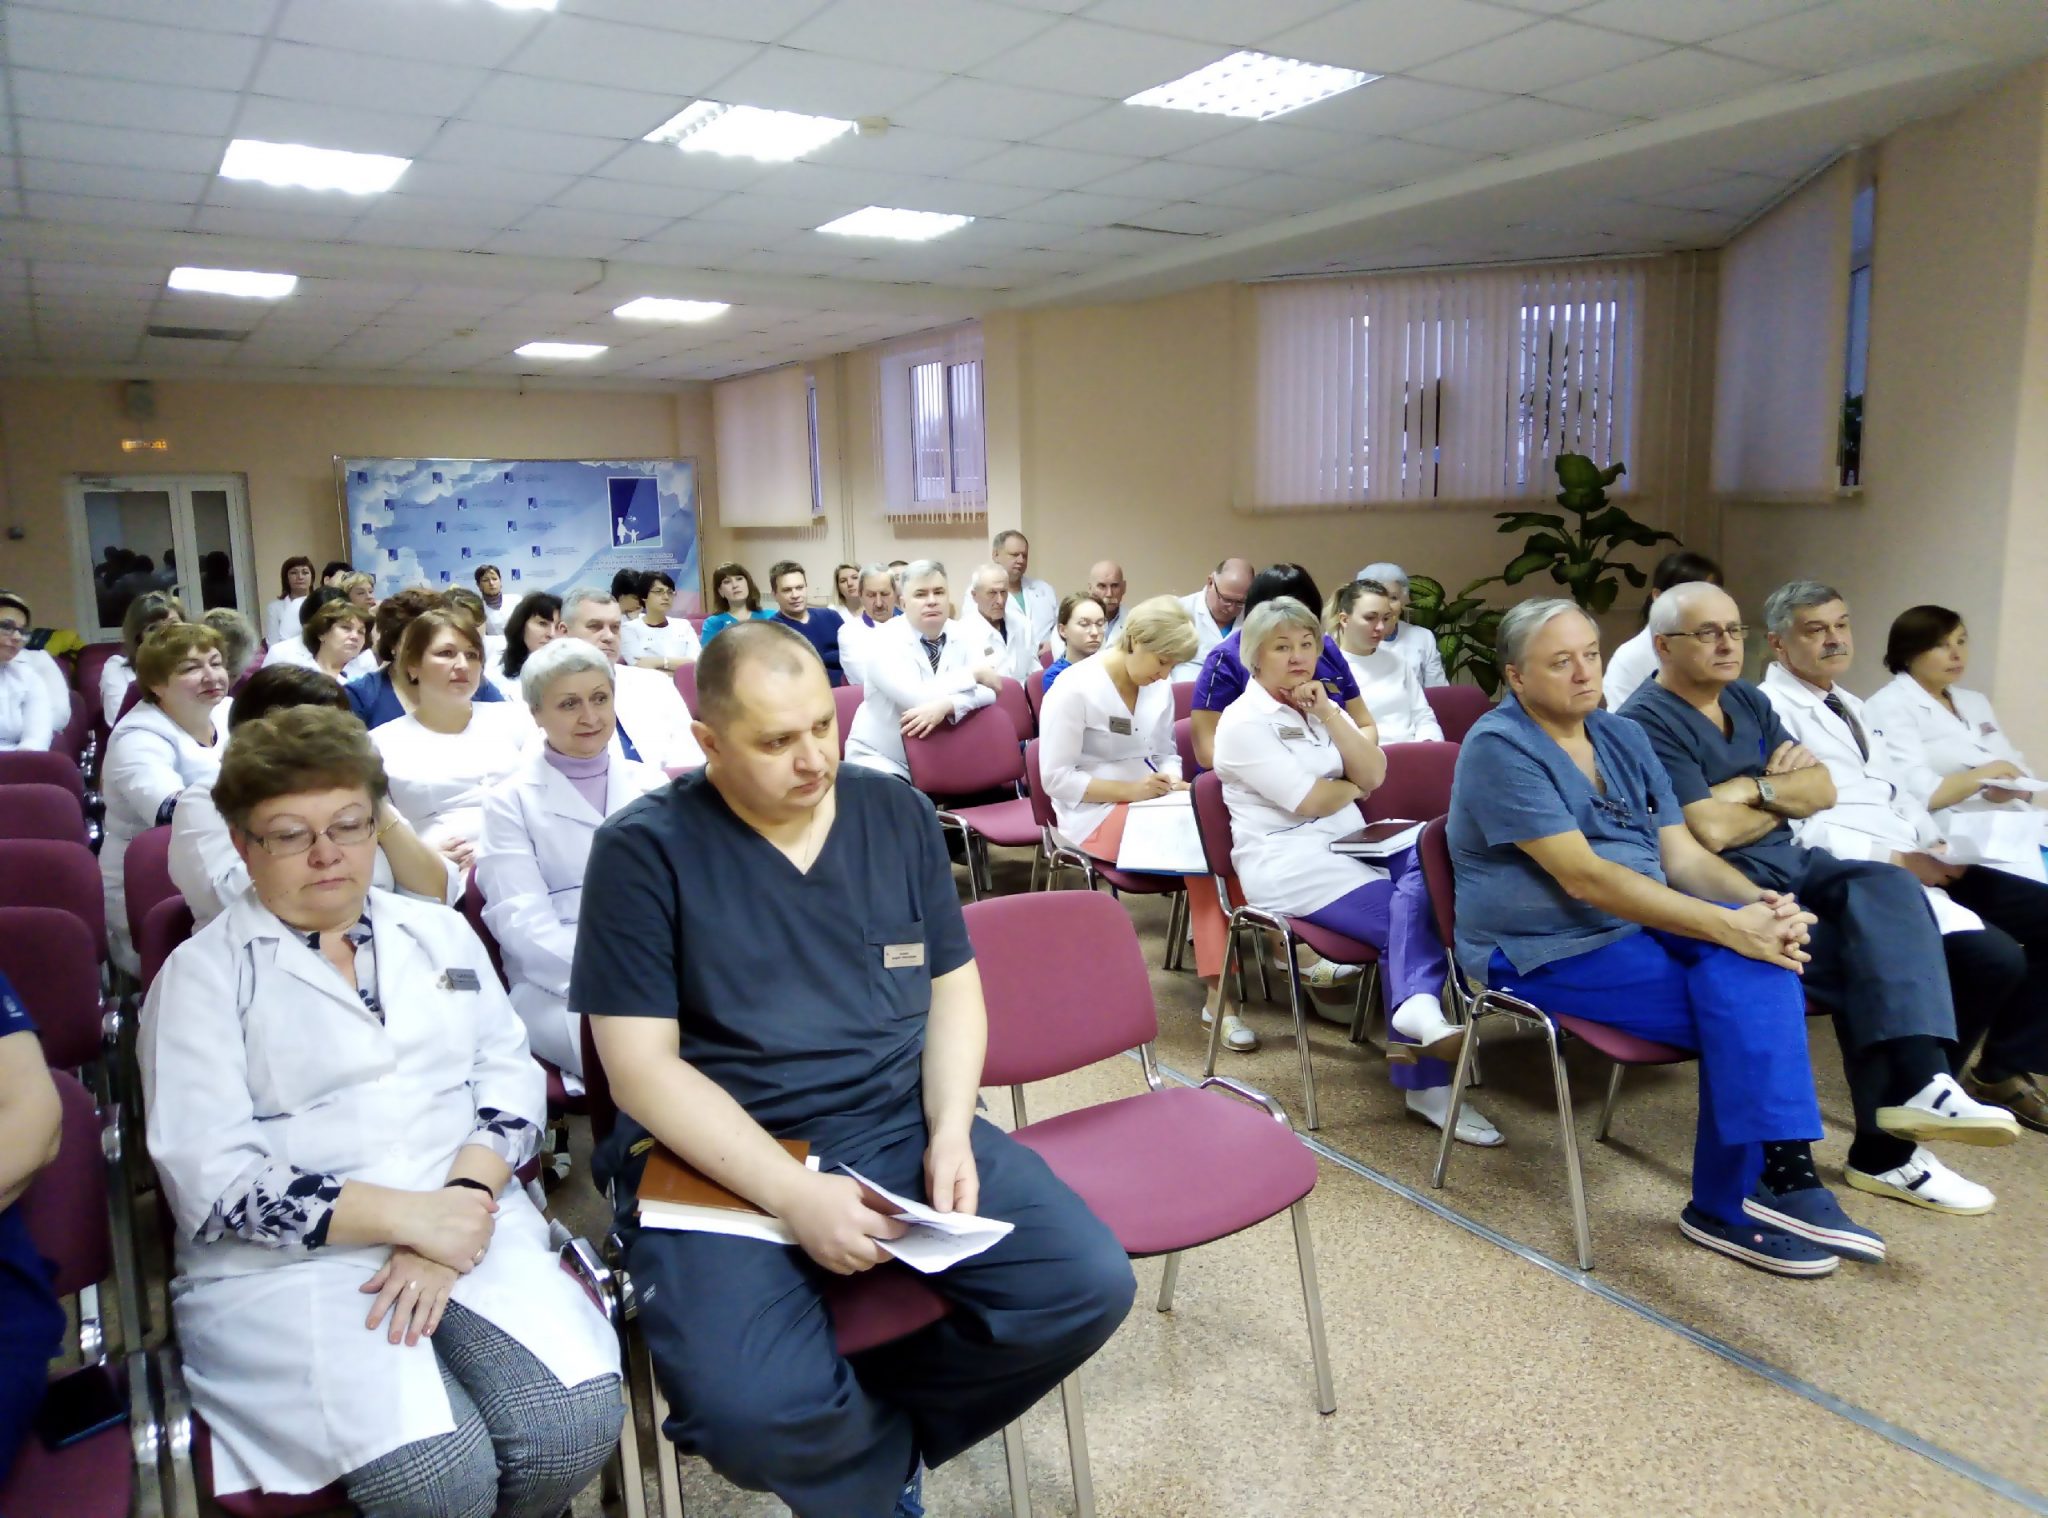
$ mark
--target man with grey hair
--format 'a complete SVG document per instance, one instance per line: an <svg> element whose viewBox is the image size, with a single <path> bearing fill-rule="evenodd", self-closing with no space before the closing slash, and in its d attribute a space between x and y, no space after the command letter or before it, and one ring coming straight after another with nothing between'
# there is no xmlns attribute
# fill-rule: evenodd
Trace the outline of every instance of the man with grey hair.
<svg viewBox="0 0 2048 1518"><path fill-rule="evenodd" d="M1980 1144L2012 1143L2019 1127L2009 1111L1977 1102L1955 1081L1949 1065L1957 1024L1939 928L1927 897L1910 874L1886 862L1847 860L1799 844L1790 825L1830 809L1838 798L1829 769L1787 729L1764 691L1740 678L1747 629L1732 598L1717 587L1694 581L1668 589L1652 606L1652 628L1661 671L1621 708L1644 729L1698 840L1760 887L1793 894L1820 918L1812 934L1807 982L1832 1011L1856 1118L1845 1174L1851 1187L1941 1212L1974 1214L1991 1210L1993 1193L1944 1166L1923 1144L1937 1139Z"/></svg>
<svg viewBox="0 0 2048 1518"><path fill-rule="evenodd" d="M1173 678L1177 682L1190 682L1198 678L1206 656L1236 629L1241 618L1245 599L1257 570L1248 559L1230 556L1217 564L1199 591L1178 598L1193 620L1198 636L1199 646L1195 659L1176 667Z"/></svg>
<svg viewBox="0 0 2048 1518"><path fill-rule="evenodd" d="M896 577L904 614L875 630L867 650L865 695L847 734L846 762L878 769L906 781L909 777L904 738L923 736L993 702L1004 678L986 641L974 642L950 616L946 566L936 560L924 559L907 564Z"/></svg>
<svg viewBox="0 0 2048 1518"><path fill-rule="evenodd" d="M565 594L561 612L564 635L598 647L614 665L614 707L617 717L616 738L623 756L671 770L702 766L705 756L692 731L690 713L670 675L621 662L622 610L608 591L592 586L579 586Z"/></svg>
<svg viewBox="0 0 2048 1518"><path fill-rule="evenodd" d="M894 572L884 564L869 564L859 571L859 593L862 609L859 615L847 621L840 631L840 643L842 669L848 683L865 686L864 670L869 641L873 633L898 615Z"/></svg>
<svg viewBox="0 0 2048 1518"><path fill-rule="evenodd" d="M1040 665L1033 630L1010 596L1007 574L1000 564L989 563L978 566L969 577L967 604L959 617L960 634L975 646L980 656L994 663L1003 674L1022 683Z"/></svg>
<svg viewBox="0 0 2048 1518"><path fill-rule="evenodd" d="M1025 629L1030 653L1035 657L1039 652L1050 650L1060 596L1048 582L1028 576L1030 549L1029 541L1021 531L1009 529L996 534L992 542L992 559L1006 577L1007 612L1004 617L990 620L1003 621L1012 616L1020 619Z"/></svg>
<svg viewBox="0 0 2048 1518"><path fill-rule="evenodd" d="M1933 814L1977 792L1982 777L1969 771L1945 778L1903 753L1860 699L1840 684L1854 661L1850 608L1833 586L1798 579L1776 589L1764 604L1774 658L1762 686L1787 730L1825 764L1836 789L1836 804L1794 825L1800 844L1846 859L1887 861L1908 871L1925 887L1944 929L1943 942L1958 1024L1952 1067L1971 1097L2008 1108L2025 1126L2048 1132L2048 1100L2034 1076L2048 1070L2048 895L2035 836L2025 839L2022 857L2005 867L1961 839L1949 840ZM1972 1070L1964 1068L1981 1039L1983 1047Z"/></svg>
<svg viewBox="0 0 2048 1518"><path fill-rule="evenodd" d="M1424 688L1447 686L1449 682L1434 635L1404 620L1409 601L1410 583L1406 572L1398 563L1379 561L1362 568L1353 580L1370 580L1384 585L1395 602L1397 621L1384 637L1383 645L1408 661Z"/></svg>

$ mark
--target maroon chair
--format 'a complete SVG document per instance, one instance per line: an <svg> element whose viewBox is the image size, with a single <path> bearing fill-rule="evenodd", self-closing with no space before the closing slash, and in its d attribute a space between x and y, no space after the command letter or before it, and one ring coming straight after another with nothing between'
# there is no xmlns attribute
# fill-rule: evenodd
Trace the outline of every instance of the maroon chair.
<svg viewBox="0 0 2048 1518"><path fill-rule="evenodd" d="M1055 661L1052 650L1048 647L1040 650L1038 656L1039 666L1041 670L1049 667Z"/></svg>
<svg viewBox="0 0 2048 1518"><path fill-rule="evenodd" d="M1036 715L1020 682L1005 676L997 693L995 705L1009 716L1015 729L1016 741L1021 744L1036 736Z"/></svg>
<svg viewBox="0 0 2048 1518"><path fill-rule="evenodd" d="M1368 822L1400 820L1425 821L1447 815L1459 746L1453 742L1412 742L1386 745L1387 775L1381 785L1359 803Z"/></svg>
<svg viewBox="0 0 2048 1518"><path fill-rule="evenodd" d="M984 706L957 723L943 723L924 738L905 738L904 745L912 784L934 800L942 826L960 831L966 846L970 897L979 900L988 865L987 847L1034 848L1040 840L1028 797L952 807L950 801L1016 787L1024 773L1022 754L1011 718L999 709Z"/></svg>
<svg viewBox="0 0 2048 1518"><path fill-rule="evenodd" d="M62 785L37 783L0 783L0 838L49 839L89 844L80 799Z"/></svg>
<svg viewBox="0 0 2048 1518"><path fill-rule="evenodd" d="M50 751L68 760L82 771L88 761L93 741L93 728L90 709L82 696L75 689L67 692L69 703L69 713L66 723L53 737Z"/></svg>
<svg viewBox="0 0 2048 1518"><path fill-rule="evenodd" d="M85 925L93 942L95 962L104 963L107 957L104 897L96 858L82 843L37 839L0 839L0 907L47 906L70 912Z"/></svg>
<svg viewBox="0 0 2048 1518"><path fill-rule="evenodd" d="M83 777L76 763L54 749L49 751L0 751L0 787L19 785L54 785L66 789L82 809L86 791Z"/></svg>
<svg viewBox="0 0 2048 1518"><path fill-rule="evenodd" d="M1165 1083L1152 1053L1159 1025L1147 970L1132 922L1114 902L1096 893L1058 892L1012 897L969 905L964 916L983 978L989 1025L983 1084L1012 1087L1016 1140L1037 1152L1111 1230L1133 1258L1167 1256L1158 1310L1171 1311L1181 1252L1230 1236L1287 1211L1292 1221L1311 1349L1318 1411L1329 1414L1335 1406L1306 1200L1317 1180L1316 1160L1272 1098L1236 1082L1211 1076L1194 1088ZM1135 1049L1139 1054L1149 1090L1035 1122L1027 1121L1023 1085L1064 1075ZM1078 1408L1070 1402L1070 1425L1078 1422Z"/></svg>
<svg viewBox="0 0 2048 1518"><path fill-rule="evenodd" d="M1042 708L1045 691L1045 669L1042 668L1031 672L1023 684L1024 694L1035 726Z"/></svg>
<svg viewBox="0 0 2048 1518"><path fill-rule="evenodd" d="M148 912L134 941L140 963L139 982L146 995L167 959L194 932L195 920L182 895L157 902Z"/></svg>
<svg viewBox="0 0 2048 1518"><path fill-rule="evenodd" d="M864 688L856 684L834 688L833 694L837 715L839 756L844 759L851 724L864 699Z"/></svg>
<svg viewBox="0 0 2048 1518"><path fill-rule="evenodd" d="M1051 798L1044 792L1040 769L1039 739L1032 739L1024 748L1028 798L1041 832L1041 845L1046 867L1046 889L1053 890L1055 873L1062 868L1082 870L1088 889L1095 890L1098 879L1109 886L1112 895L1167 895L1172 896L1163 969L1178 969L1187 930L1184 915L1187 909L1185 877L1127 872L1060 842L1056 835L1056 814ZM1033 888L1037 885L1035 862Z"/></svg>
<svg viewBox="0 0 2048 1518"><path fill-rule="evenodd" d="M118 726L120 720L138 705L143 693L139 680L128 687L118 708L114 725Z"/></svg>
<svg viewBox="0 0 2048 1518"><path fill-rule="evenodd" d="M1302 1083L1305 1125L1312 1131L1320 1125L1309 1042L1307 1000L1302 991L1299 950L1304 944L1325 960L1363 968L1353 1012L1354 1037L1364 1024L1366 1010L1378 980L1380 953L1373 945L1344 936L1299 917L1274 913L1248 901L1234 870L1232 826L1219 775L1212 771L1197 776L1192 787L1196 821L1209 869L1216 878L1229 914L1224 975L1231 975L1238 957L1240 930L1249 927L1280 934L1285 944L1290 1007L1293 1016ZM1221 1044L1223 1018L1219 1015L1211 1025L1204 1076L1213 1076Z"/></svg>
<svg viewBox="0 0 2048 1518"><path fill-rule="evenodd" d="M40 1032L46 1062L55 1069L79 1069L100 1064L111 1050L109 1017L119 1016L115 1004L102 996L91 929L73 913L51 905L0 906L0 971L29 1008Z"/></svg>
<svg viewBox="0 0 2048 1518"><path fill-rule="evenodd" d="M1194 681L1177 681L1172 684L1175 717L1177 721L1188 719L1192 714L1195 685Z"/></svg>
<svg viewBox="0 0 2048 1518"><path fill-rule="evenodd" d="M1424 693L1448 743L1461 743L1474 724L1492 708L1494 700L1476 686L1463 685L1427 686Z"/></svg>
<svg viewBox="0 0 2048 1518"><path fill-rule="evenodd" d="M88 644L79 650L73 674L73 686L86 697L89 705L96 699L104 666L109 660L123 652L123 644L117 640Z"/></svg>
<svg viewBox="0 0 2048 1518"><path fill-rule="evenodd" d="M144 831L132 839L123 858L124 897L131 943L139 940L143 924L150 910L160 902L181 895L170 875L168 861L171 833L171 825L165 824Z"/></svg>
<svg viewBox="0 0 2048 1518"><path fill-rule="evenodd" d="M697 711L697 688L696 667L694 663L685 663L678 666L673 672L672 676L674 684L685 705L694 717Z"/></svg>
<svg viewBox="0 0 2048 1518"><path fill-rule="evenodd" d="M1174 722L1174 737L1177 751L1181 760L1182 776L1192 784L1193 780L1203 770L1197 759L1192 738L1192 718L1180 717Z"/></svg>
<svg viewBox="0 0 2048 1518"><path fill-rule="evenodd" d="M484 914L486 902L473 870L468 876L459 905L460 910L486 951L501 984L509 991L510 983L504 967L500 945L486 924Z"/></svg>
<svg viewBox="0 0 2048 1518"><path fill-rule="evenodd" d="M1606 1139L1624 1067L1685 1063L1697 1058L1697 1052L1643 1038L1571 1015L1549 1013L1510 993L1471 984L1453 958L1451 980L1454 998L1462 1007L1467 1029L1451 1083L1451 1101L1432 1178L1433 1187L1443 1187L1457 1121L1485 1019L1494 1015L1542 1033L1549 1056L1556 1095L1560 1138L1566 1166L1578 1260L1581 1270L1592 1270L1593 1262L1583 1174L1572 1113L1572 1100L1562 1046L1567 1037L1576 1037L1614 1062L1596 1137ZM1454 943L1456 880L1448 843L1446 817L1429 822L1417 846L1433 909L1446 945Z"/></svg>

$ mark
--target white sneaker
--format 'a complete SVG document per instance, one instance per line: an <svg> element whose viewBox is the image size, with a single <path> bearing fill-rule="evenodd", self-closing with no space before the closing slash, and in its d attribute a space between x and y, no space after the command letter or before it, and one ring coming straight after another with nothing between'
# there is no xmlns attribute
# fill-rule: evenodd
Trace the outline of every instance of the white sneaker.
<svg viewBox="0 0 2048 1518"><path fill-rule="evenodd" d="M1981 1146L2002 1146L2015 1142L2020 1134L2018 1121L2008 1109L1975 1101L1951 1075L1939 1074L1903 1105L1880 1107L1875 1115L1878 1127L1890 1134L1911 1139L1918 1143L1945 1140Z"/></svg>
<svg viewBox="0 0 2048 1518"><path fill-rule="evenodd" d="M1935 1211L1958 1215L1976 1215L1990 1212L1995 1204L1994 1192L1946 1168L1925 1147L1917 1147L1904 1165L1873 1175L1845 1166L1845 1179L1852 1188Z"/></svg>
<svg viewBox="0 0 2048 1518"><path fill-rule="evenodd" d="M1225 1013L1223 1020L1222 1042L1225 1047L1238 1052L1249 1052L1257 1049L1259 1045L1257 1036L1242 1020L1238 1015ZM1213 1013L1206 1007L1202 1014L1202 1023L1205 1028L1210 1027L1214 1020Z"/></svg>
<svg viewBox="0 0 2048 1518"><path fill-rule="evenodd" d="M1389 1042L1388 1058L1411 1059L1422 1056L1448 1060L1456 1058L1466 1030L1445 1018L1439 997L1428 993L1418 993L1409 997L1391 1016L1389 1025L1392 1031L1411 1041L1407 1046Z"/></svg>
<svg viewBox="0 0 2048 1518"><path fill-rule="evenodd" d="M1329 991L1355 983L1364 974L1364 967L1357 965L1345 965L1322 959L1302 976L1304 984L1314 991Z"/></svg>
<svg viewBox="0 0 2048 1518"><path fill-rule="evenodd" d="M1454 1136L1457 1141L1479 1147L1497 1147L1504 1144L1504 1138L1491 1122L1468 1101L1461 1108ZM1449 1111L1450 1094L1448 1085L1405 1092L1408 1112L1424 1119L1441 1131Z"/></svg>

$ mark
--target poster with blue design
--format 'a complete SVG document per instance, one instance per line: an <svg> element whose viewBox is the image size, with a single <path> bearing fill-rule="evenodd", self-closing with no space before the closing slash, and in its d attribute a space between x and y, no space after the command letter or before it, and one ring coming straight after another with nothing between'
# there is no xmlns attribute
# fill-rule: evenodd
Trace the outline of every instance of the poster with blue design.
<svg viewBox="0 0 2048 1518"><path fill-rule="evenodd" d="M412 586L475 588L475 572L486 563L500 567L504 594L515 600L537 589L559 594L582 584L608 587L618 569L663 570L677 583L676 614L695 616L701 612L698 516L694 463L690 460L473 460L339 459L349 556L357 569L375 575L379 598Z"/></svg>

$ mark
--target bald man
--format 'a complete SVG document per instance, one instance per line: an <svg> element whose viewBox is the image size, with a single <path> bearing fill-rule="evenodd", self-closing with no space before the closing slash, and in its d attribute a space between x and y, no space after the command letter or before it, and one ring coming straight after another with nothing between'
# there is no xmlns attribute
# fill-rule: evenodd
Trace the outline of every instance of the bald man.
<svg viewBox="0 0 2048 1518"><path fill-rule="evenodd" d="M1194 621L1199 640L1199 648L1195 659L1176 668L1173 678L1177 682L1195 680L1199 676L1203 661L1211 650L1223 642L1236 627L1241 617L1244 601L1256 571L1248 560L1233 556L1222 561L1208 577L1203 588L1179 599Z"/></svg>
<svg viewBox="0 0 2048 1518"><path fill-rule="evenodd" d="M1114 561L1105 560L1096 562L1090 569L1086 595L1102 608L1105 624L1097 648L1110 642L1121 628L1123 607L1127 586L1123 567ZM1066 648L1056 625L1052 640L1056 661L1069 661L1075 656Z"/></svg>

